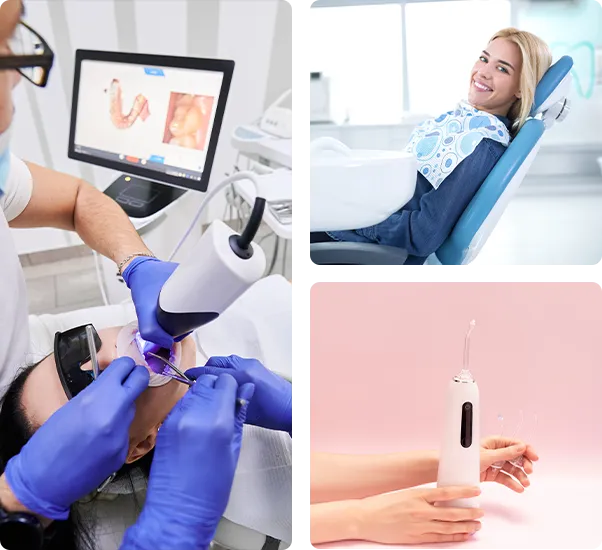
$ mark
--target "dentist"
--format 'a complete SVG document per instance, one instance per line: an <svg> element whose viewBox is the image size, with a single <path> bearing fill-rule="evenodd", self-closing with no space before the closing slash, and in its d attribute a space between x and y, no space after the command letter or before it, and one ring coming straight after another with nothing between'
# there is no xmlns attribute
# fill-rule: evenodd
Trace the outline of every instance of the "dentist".
<svg viewBox="0 0 602 550"><path fill-rule="evenodd" d="M38 86L45 86L54 56L39 34L20 21L24 11L21 0L0 0L0 253L2 257L0 295L0 387L6 385L18 365L25 363L29 340L25 281L9 227L52 227L76 231L88 246L114 260L131 290L143 338L169 348L173 341L156 322L155 309L160 288L177 265L154 259L118 205L85 182L17 159L9 150L10 132L13 116L12 90L23 76ZM97 380L58 411L36 433L17 456L1 466L5 473L0 478L0 545L9 550L40 550L52 536L51 519L63 519L71 503L89 493L124 461L128 443L128 430L134 415L136 399L148 385L148 372L126 357L115 360ZM255 387L250 382L239 385L229 373L218 376L201 376L164 423L152 467L147 504L137 524L128 531L122 549L207 548L227 503L242 439L242 424ZM162 506L167 496L189 504L189 510L177 518L189 518L185 526L170 521L167 531L159 531L170 539L145 540L151 526L165 525L168 511ZM17 56L10 45L16 34L32 34L34 49ZM47 460L54 455L64 457L59 461Z"/></svg>
<svg viewBox="0 0 602 550"><path fill-rule="evenodd" d="M35 85L45 86L53 60L53 53L42 37L20 20L24 11L21 0L0 1L0 253L2 257L0 297L0 367L0 386L6 385L13 373L11 369L25 362L29 339L28 330L26 286L18 256L9 228L49 227L75 231L90 248L113 260L131 291L138 318L141 335L144 339L168 348L173 344L173 339L160 326L156 320L156 305L160 288L178 265L157 260L140 238L124 212L114 201L84 181L19 159L8 150L14 109L11 96L12 90L24 76ZM23 51L22 44L31 45L31 51Z"/></svg>

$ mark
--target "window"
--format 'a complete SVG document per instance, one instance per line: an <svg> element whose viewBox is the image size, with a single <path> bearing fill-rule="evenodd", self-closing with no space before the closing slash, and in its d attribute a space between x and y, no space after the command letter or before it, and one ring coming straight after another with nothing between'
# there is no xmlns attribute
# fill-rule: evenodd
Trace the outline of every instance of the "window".
<svg viewBox="0 0 602 550"><path fill-rule="evenodd" d="M402 2L395 3L316 8L310 10L311 33L310 50L311 72L320 72L330 79L331 111L333 120L338 123L347 122L354 124L395 124L400 122L404 112L404 72L408 75L408 97L405 102L413 114L437 115L452 108L460 100L466 98L471 67L491 36L500 29L510 25L510 0L453 0L440 2L422 1L405 3L405 23L403 19ZM407 53L403 51L402 32L406 33Z"/></svg>
<svg viewBox="0 0 602 550"><path fill-rule="evenodd" d="M453 108L458 101L467 97L471 69L479 55L495 32L510 25L510 0L459 0L454 1L408 3L406 7L406 35L410 110L414 113L437 115Z"/></svg>
<svg viewBox="0 0 602 550"><path fill-rule="evenodd" d="M310 48L310 71L319 72L330 78L331 112L333 120L338 123L364 124L395 123L400 121L403 109L402 66L402 43L401 39L402 25L400 5L383 5L357 6L331 8L314 8L310 10L311 33Z"/></svg>

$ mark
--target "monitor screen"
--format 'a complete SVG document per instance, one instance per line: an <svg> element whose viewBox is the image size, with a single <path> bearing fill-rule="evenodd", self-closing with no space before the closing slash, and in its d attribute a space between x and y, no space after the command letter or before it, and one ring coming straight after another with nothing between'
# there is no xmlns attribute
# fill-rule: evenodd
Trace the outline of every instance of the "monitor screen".
<svg viewBox="0 0 602 550"><path fill-rule="evenodd" d="M77 50L69 149L69 157L82 161L118 170L184 188L206 191L217 144L234 65L231 61L115 53Z"/></svg>

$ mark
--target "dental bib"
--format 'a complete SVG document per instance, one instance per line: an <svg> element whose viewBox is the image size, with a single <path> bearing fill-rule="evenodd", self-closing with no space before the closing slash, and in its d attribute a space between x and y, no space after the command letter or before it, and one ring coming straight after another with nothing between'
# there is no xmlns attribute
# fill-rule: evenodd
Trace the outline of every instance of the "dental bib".
<svg viewBox="0 0 602 550"><path fill-rule="evenodd" d="M494 140L507 147L510 141L510 134L505 124L494 115L477 109L465 101L461 101L454 110L445 113L434 119L429 119L420 124L413 132L405 151L414 154L418 162L418 170L436 190L458 164L465 158L472 154L482 139L487 138Z"/></svg>

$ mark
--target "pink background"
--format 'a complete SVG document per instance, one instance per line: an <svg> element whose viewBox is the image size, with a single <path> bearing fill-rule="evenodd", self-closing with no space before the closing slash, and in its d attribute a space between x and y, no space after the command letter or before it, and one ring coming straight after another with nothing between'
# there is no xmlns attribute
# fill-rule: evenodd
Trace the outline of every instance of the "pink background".
<svg viewBox="0 0 602 550"><path fill-rule="evenodd" d="M470 542L445 546L483 548L597 548L602 541L600 496L602 486L602 292L596 284L493 284L489 283L435 284L340 284L324 283L313 286L311 308L311 451L350 453L375 453L439 447L447 382L462 369L464 338L471 318L477 321L471 340L470 369L479 386L481 403L481 436L500 433L499 413L505 417L503 435L514 436L522 409L525 420L517 435L535 446L540 458L531 477L532 485L521 495L493 483L483 484L482 506L486 512L482 529Z"/></svg>

